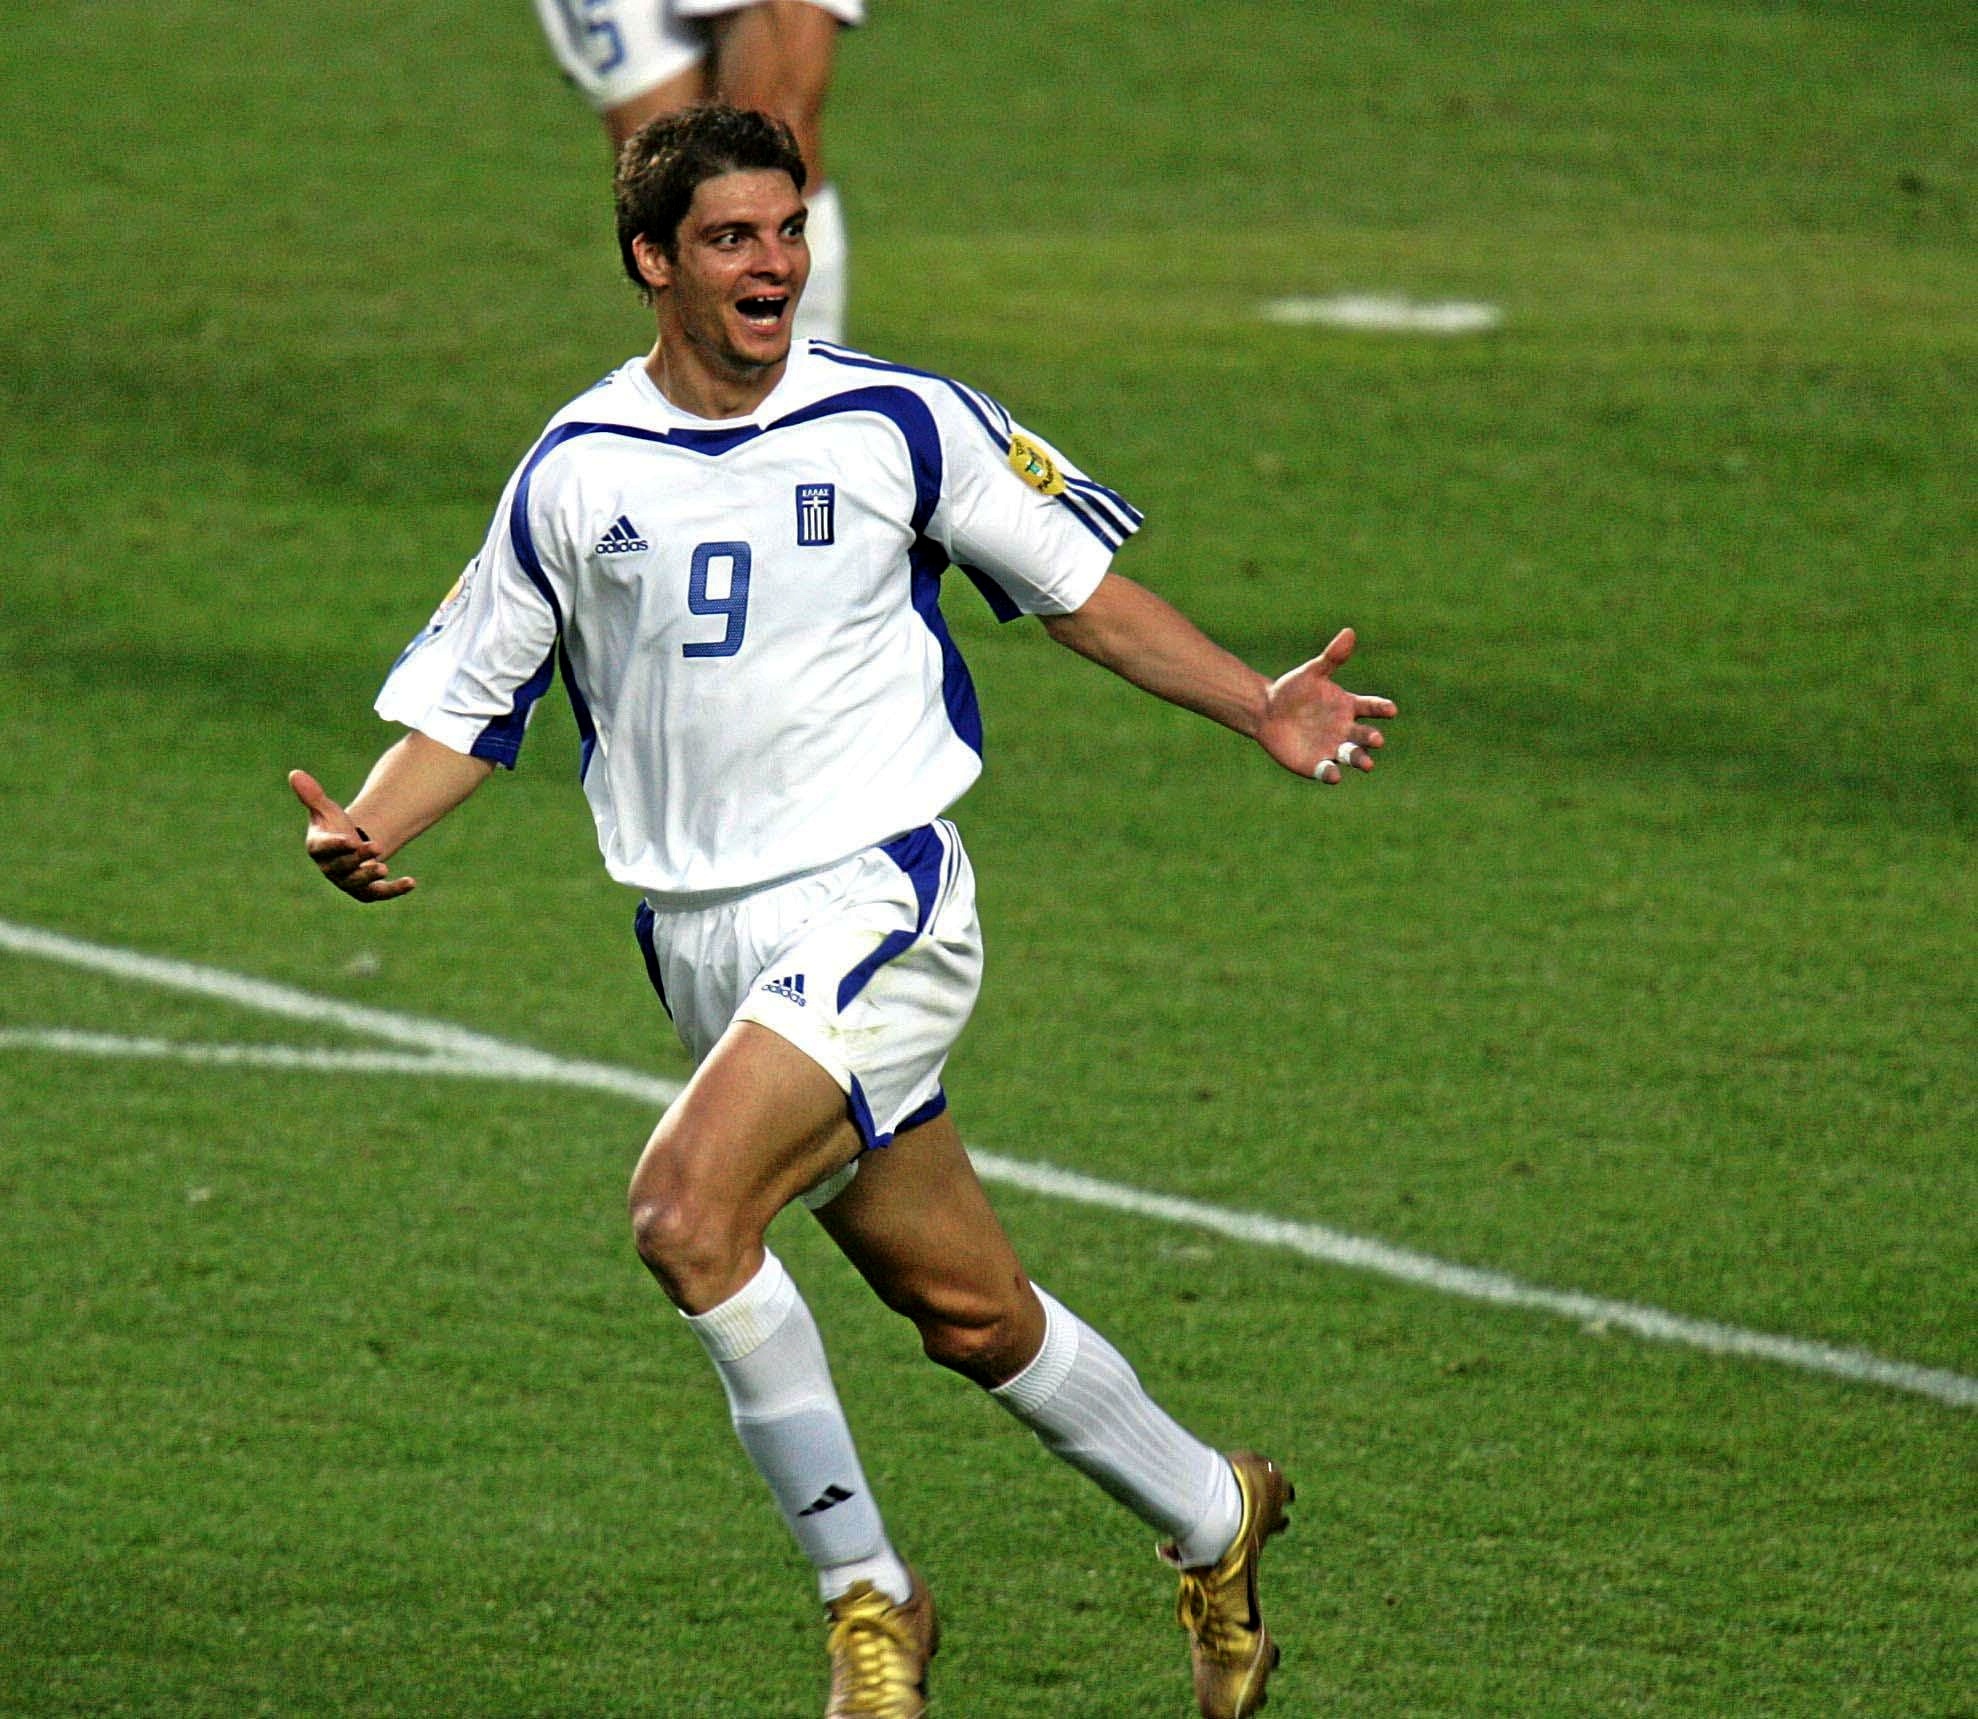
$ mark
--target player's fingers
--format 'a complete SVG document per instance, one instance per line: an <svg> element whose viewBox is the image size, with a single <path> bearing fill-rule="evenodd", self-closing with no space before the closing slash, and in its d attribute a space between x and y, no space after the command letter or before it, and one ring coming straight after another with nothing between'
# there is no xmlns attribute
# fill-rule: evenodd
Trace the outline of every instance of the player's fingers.
<svg viewBox="0 0 1978 1719"><path fill-rule="evenodd" d="M360 901L373 902L394 899L407 893L416 887L416 880L408 875L387 880L370 882L364 885L361 892L352 892Z"/></svg>
<svg viewBox="0 0 1978 1719"><path fill-rule="evenodd" d="M326 817L342 811L315 779L305 771L298 769L290 772L288 779L291 789L313 818Z"/></svg>
<svg viewBox="0 0 1978 1719"><path fill-rule="evenodd" d="M347 874L372 856L356 843L338 838L324 838L309 843L306 848L309 859L328 875L335 876Z"/></svg>
<svg viewBox="0 0 1978 1719"><path fill-rule="evenodd" d="M1346 662L1351 656L1356 646L1356 636L1351 626L1340 630L1326 646L1319 659L1328 671L1335 669Z"/></svg>
<svg viewBox="0 0 1978 1719"><path fill-rule="evenodd" d="M1391 718L1398 715L1398 707L1390 699L1372 695L1354 695L1354 715L1360 717L1374 717Z"/></svg>
<svg viewBox="0 0 1978 1719"><path fill-rule="evenodd" d="M1321 763L1314 772L1315 779L1324 785L1337 785L1342 779L1342 772L1338 762L1329 758Z"/></svg>
<svg viewBox="0 0 1978 1719"><path fill-rule="evenodd" d="M1385 745L1384 734L1378 729L1354 723L1348 730L1348 740L1351 744L1371 749L1377 749Z"/></svg>

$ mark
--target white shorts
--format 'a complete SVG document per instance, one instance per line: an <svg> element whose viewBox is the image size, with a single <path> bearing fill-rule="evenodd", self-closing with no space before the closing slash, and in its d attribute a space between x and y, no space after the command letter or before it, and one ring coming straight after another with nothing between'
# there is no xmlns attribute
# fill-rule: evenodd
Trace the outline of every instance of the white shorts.
<svg viewBox="0 0 1978 1719"><path fill-rule="evenodd" d="M681 909L640 904L635 925L651 981L697 1065L735 1020L752 1021L777 1033L818 1063L846 1094L848 1112L867 1149L887 1145L896 1132L931 1119L947 1108L940 1075L979 992L982 956L972 868L953 824L939 820L824 869L712 907Z"/></svg>
<svg viewBox="0 0 1978 1719"><path fill-rule="evenodd" d="M552 49L565 72L595 111L615 108L698 65L707 53L708 41L703 20L760 2L756 0L536 0L536 10ZM863 0L809 0L850 26L864 22Z"/></svg>

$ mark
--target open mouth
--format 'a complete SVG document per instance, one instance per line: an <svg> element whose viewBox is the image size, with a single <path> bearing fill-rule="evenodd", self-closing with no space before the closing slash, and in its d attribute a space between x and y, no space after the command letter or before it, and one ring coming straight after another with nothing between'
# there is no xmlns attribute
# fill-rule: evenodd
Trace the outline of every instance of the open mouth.
<svg viewBox="0 0 1978 1719"><path fill-rule="evenodd" d="M785 294L751 296L737 301L737 308L744 321L757 330L766 332L777 327L787 311L789 301Z"/></svg>

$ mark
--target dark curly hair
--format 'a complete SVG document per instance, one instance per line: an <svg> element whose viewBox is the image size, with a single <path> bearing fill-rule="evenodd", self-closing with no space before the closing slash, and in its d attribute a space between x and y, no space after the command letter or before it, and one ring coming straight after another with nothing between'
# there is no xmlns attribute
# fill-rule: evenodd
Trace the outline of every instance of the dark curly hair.
<svg viewBox="0 0 1978 1719"><path fill-rule="evenodd" d="M706 104L663 115L645 124L629 137L619 153L614 178L614 201L621 258L627 277L650 299L650 291L638 267L632 242L643 235L670 259L678 259L678 228L701 182L732 171L784 171L801 192L807 178L803 160L790 128L765 113L719 104Z"/></svg>

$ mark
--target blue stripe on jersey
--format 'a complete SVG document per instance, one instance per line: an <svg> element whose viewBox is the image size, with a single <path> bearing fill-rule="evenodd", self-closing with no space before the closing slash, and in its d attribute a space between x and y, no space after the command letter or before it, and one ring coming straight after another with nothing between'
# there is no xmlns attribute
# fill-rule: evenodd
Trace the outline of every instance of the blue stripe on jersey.
<svg viewBox="0 0 1978 1719"><path fill-rule="evenodd" d="M595 722L571 664L565 642L565 621L552 587L542 567L528 521L528 499L533 476L544 458L570 436L558 429L545 436L529 458L518 481L510 512L510 539L519 563L551 611L556 633L555 643L535 675L519 691L510 714L487 727L471 749L472 755L488 757L513 769L524 736L530 711L550 682L552 663L558 663L580 736L579 780L586 776L595 750L596 735Z"/></svg>
<svg viewBox="0 0 1978 1719"><path fill-rule="evenodd" d="M1066 491L1056 499L1096 538L1110 551L1117 551L1124 541L1124 534L1117 532L1108 521L1095 517L1089 502Z"/></svg>
<svg viewBox="0 0 1978 1719"><path fill-rule="evenodd" d="M942 383L963 403L1001 453L1008 454L1014 425L1009 413L993 399L952 378L934 372L885 361L813 340L812 351L818 356L841 365L916 376ZM1116 551L1145 518L1114 491L1091 480L1066 476L1066 490L1056 497L1108 550ZM980 589L987 591L978 575L971 574Z"/></svg>
<svg viewBox="0 0 1978 1719"><path fill-rule="evenodd" d="M631 440L662 443L715 459L769 433L842 413L867 410L889 419L900 433L911 458L916 491L914 531L922 532L939 500L943 474L939 437L930 410L918 395L907 389L877 385L830 396L767 424L703 430L686 428L661 431L607 422L575 422L564 424L546 435L530 458L512 508L515 523L512 532L519 556L528 537L525 502L527 484L543 458L566 441L589 434L617 435ZM525 565L533 581L541 573L531 547ZM544 593L555 609L555 599L544 584Z"/></svg>
<svg viewBox="0 0 1978 1719"><path fill-rule="evenodd" d="M515 766L533 706L550 684L558 654L553 645L545 654L536 671L517 689L509 712L486 723L469 748L469 755L486 760L512 770Z"/></svg>
<svg viewBox="0 0 1978 1719"><path fill-rule="evenodd" d="M945 375L874 358L813 340L812 351L818 356L845 366L914 376L943 383L956 396L978 422L1001 452L1008 453L1011 420L1008 413L992 399Z"/></svg>
<svg viewBox="0 0 1978 1719"><path fill-rule="evenodd" d="M387 674L387 680L412 656L422 647L438 636L443 629L442 626L429 622L419 633L414 636L396 658Z"/></svg>
<svg viewBox="0 0 1978 1719"><path fill-rule="evenodd" d="M1108 514L1119 526L1124 535L1129 535L1144 522L1144 516L1115 491L1090 480L1079 478L1067 478L1067 488L1086 498L1093 506Z"/></svg>
<svg viewBox="0 0 1978 1719"><path fill-rule="evenodd" d="M1007 623L1020 618L1024 612L992 576L977 568L964 565L959 568L977 589L999 622Z"/></svg>
<svg viewBox="0 0 1978 1719"><path fill-rule="evenodd" d="M769 424L724 430L654 430L603 422L572 422L548 432L531 454L517 484L510 511L510 537L519 563L549 606L557 628L557 655L582 739L580 775L587 772L595 747L595 725L568 658L564 618L535 547L528 517L530 486L540 463L561 444L589 434L615 435L638 441L657 442L716 458L771 432L847 412L870 411L893 422L907 448L916 491L911 525L916 538L909 554L911 603L937 640L942 658L944 706L959 738L980 756L984 745L979 705L969 673L938 606L939 580L948 563L946 552L924 534L943 491L944 465L938 431L927 403L909 389L884 384L854 389L811 404ZM527 702L503 721L513 723L513 742L503 761L512 767L529 707L547 686L547 676L540 671Z"/></svg>
<svg viewBox="0 0 1978 1719"><path fill-rule="evenodd" d="M942 546L924 536L917 539L909 554L912 606L933 634L940 649L943 670L942 687L944 706L956 735L980 757L984 749L984 733L978 698L967 665L952 637L939 604L940 581L949 559Z"/></svg>
<svg viewBox="0 0 1978 1719"><path fill-rule="evenodd" d="M914 930L890 932L872 951L843 977L838 990L837 1007L842 1012L863 990L880 968L906 951L925 930L931 918L948 864L947 848L936 826L930 824L880 845L880 850L904 872L914 887L918 910Z"/></svg>

